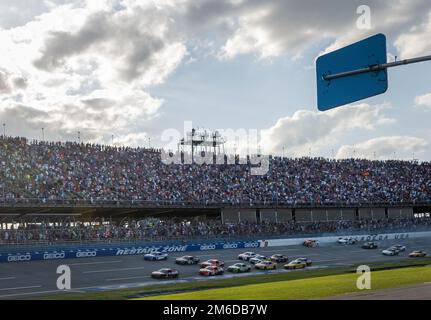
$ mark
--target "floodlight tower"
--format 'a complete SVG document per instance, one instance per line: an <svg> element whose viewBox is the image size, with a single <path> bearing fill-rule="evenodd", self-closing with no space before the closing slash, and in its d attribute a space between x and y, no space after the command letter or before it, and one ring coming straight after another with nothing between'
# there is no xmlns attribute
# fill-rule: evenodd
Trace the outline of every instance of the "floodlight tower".
<svg viewBox="0 0 431 320"><path fill-rule="evenodd" d="M205 152L209 149L213 148L214 152L214 159L217 154L217 149L220 153L220 146L223 146L223 150L224 148L225 140L218 131L212 132L205 130L198 130L194 128L189 132L187 133L185 138L181 139L178 146L189 146L191 150L192 163L194 163L194 155L196 150L201 152Z"/></svg>

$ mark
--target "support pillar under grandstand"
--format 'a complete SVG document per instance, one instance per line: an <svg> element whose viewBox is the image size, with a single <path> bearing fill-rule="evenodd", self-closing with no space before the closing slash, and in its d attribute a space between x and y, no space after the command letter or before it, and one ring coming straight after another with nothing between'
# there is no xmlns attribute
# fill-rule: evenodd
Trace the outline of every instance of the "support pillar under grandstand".
<svg viewBox="0 0 431 320"><path fill-rule="evenodd" d="M295 212L295 221L298 222L311 222L312 220L312 213L310 209L296 209Z"/></svg>
<svg viewBox="0 0 431 320"><path fill-rule="evenodd" d="M275 209L261 209L260 212L260 221L263 222L277 223L278 222L277 215L277 210Z"/></svg>
<svg viewBox="0 0 431 320"><path fill-rule="evenodd" d="M252 222L256 223L257 221L257 214L256 209L238 209L224 208L221 213L223 223L229 223L248 222Z"/></svg>
<svg viewBox="0 0 431 320"><path fill-rule="evenodd" d="M289 222L293 220L293 213L292 209L277 209L277 221L280 222Z"/></svg>
<svg viewBox="0 0 431 320"><path fill-rule="evenodd" d="M240 220L242 222L244 221L256 223L257 221L257 214L256 209L241 209L239 210Z"/></svg>
<svg viewBox="0 0 431 320"><path fill-rule="evenodd" d="M341 220L348 221L353 221L357 220L356 213L356 209L347 208L343 208L342 210L341 208Z"/></svg>
<svg viewBox="0 0 431 320"><path fill-rule="evenodd" d="M388 218L396 219L397 218L412 218L413 216L413 208L406 207L404 208L388 208Z"/></svg>

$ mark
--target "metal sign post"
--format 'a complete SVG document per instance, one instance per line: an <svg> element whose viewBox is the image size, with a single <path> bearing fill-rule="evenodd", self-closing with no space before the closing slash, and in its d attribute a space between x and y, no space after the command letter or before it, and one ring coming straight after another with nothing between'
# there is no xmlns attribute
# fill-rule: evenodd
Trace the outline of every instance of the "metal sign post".
<svg viewBox="0 0 431 320"><path fill-rule="evenodd" d="M378 34L371 37L322 56L317 59L316 63L318 108L321 112L357 101L384 93L388 88L388 80L387 69L394 67L427 61L431 61L431 55L387 63L386 37L382 34Z"/></svg>
<svg viewBox="0 0 431 320"><path fill-rule="evenodd" d="M344 72L336 74L330 74L323 77L323 79L328 81L344 77L370 72L374 72L384 70L393 67L428 61L431 61L431 55L427 56L419 57L417 58L407 59L390 63L376 65L372 65L366 68L359 69L351 71Z"/></svg>

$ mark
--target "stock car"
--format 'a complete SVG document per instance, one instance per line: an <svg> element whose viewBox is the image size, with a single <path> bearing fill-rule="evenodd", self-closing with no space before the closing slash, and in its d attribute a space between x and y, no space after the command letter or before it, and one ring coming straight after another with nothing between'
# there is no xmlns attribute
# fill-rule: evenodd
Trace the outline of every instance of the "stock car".
<svg viewBox="0 0 431 320"><path fill-rule="evenodd" d="M267 260L267 257L259 254L256 254L254 257L249 259L249 262L254 265L262 261Z"/></svg>
<svg viewBox="0 0 431 320"><path fill-rule="evenodd" d="M420 257L426 257L427 255L427 253L425 251L421 250L416 250L412 252L409 255L409 257L415 258Z"/></svg>
<svg viewBox="0 0 431 320"><path fill-rule="evenodd" d="M192 256L184 256L177 258L175 261L176 264L183 265L192 265L197 264L201 261L200 260L198 257Z"/></svg>
<svg viewBox="0 0 431 320"><path fill-rule="evenodd" d="M288 257L284 255L280 254L275 254L270 257L270 260L276 263L288 262Z"/></svg>
<svg viewBox="0 0 431 320"><path fill-rule="evenodd" d="M222 267L213 265L212 265L202 268L199 270L199 274L205 276L214 276L221 275L224 273L224 269Z"/></svg>
<svg viewBox="0 0 431 320"><path fill-rule="evenodd" d="M302 269L306 268L307 264L303 260L295 259L289 263L284 265L284 268L287 269Z"/></svg>
<svg viewBox="0 0 431 320"><path fill-rule="evenodd" d="M200 267L203 268L210 266L224 267L224 262L220 260L216 259L211 259L204 262L200 263Z"/></svg>
<svg viewBox="0 0 431 320"><path fill-rule="evenodd" d="M319 245L319 241L318 240L314 240L308 239L310 240L306 240L303 242L303 246L310 247L317 247Z"/></svg>
<svg viewBox="0 0 431 320"><path fill-rule="evenodd" d="M251 266L244 263L235 263L235 264L228 267L227 270L227 271L235 273L239 273L250 272L251 270Z"/></svg>
<svg viewBox="0 0 431 320"><path fill-rule="evenodd" d="M265 261L261 261L255 264L255 268L259 270L275 270L277 268L277 264L275 262L268 260L263 260Z"/></svg>
<svg viewBox="0 0 431 320"><path fill-rule="evenodd" d="M179 272L175 269L163 268L161 269L160 269L151 273L151 277L157 279L163 279L174 278L178 278L179 274Z"/></svg>
<svg viewBox="0 0 431 320"><path fill-rule="evenodd" d="M402 245L393 245L391 248L397 249L398 251L403 252L406 250L406 246Z"/></svg>
<svg viewBox="0 0 431 320"><path fill-rule="evenodd" d="M256 256L256 253L252 252L246 252L239 254L238 257L239 260L247 261Z"/></svg>
<svg viewBox="0 0 431 320"><path fill-rule="evenodd" d="M145 254L144 256L144 260L153 261L167 260L168 256L168 254L167 253L155 252L151 252L153 253Z"/></svg>
<svg viewBox="0 0 431 320"><path fill-rule="evenodd" d="M312 260L311 260L307 258L299 258L295 259L295 260L303 262L307 265L305 266L311 266L312 264Z"/></svg>
<svg viewBox="0 0 431 320"><path fill-rule="evenodd" d="M357 239L349 237L341 237L336 241L340 244L347 245L345 244L353 245L357 243Z"/></svg>
<svg viewBox="0 0 431 320"><path fill-rule="evenodd" d="M392 256L399 255L400 251L398 249L391 247L390 248L383 250L382 249L382 254L388 256Z"/></svg>
<svg viewBox="0 0 431 320"><path fill-rule="evenodd" d="M374 249L378 248L378 247L377 243L373 242L365 242L361 247L361 248L366 249Z"/></svg>

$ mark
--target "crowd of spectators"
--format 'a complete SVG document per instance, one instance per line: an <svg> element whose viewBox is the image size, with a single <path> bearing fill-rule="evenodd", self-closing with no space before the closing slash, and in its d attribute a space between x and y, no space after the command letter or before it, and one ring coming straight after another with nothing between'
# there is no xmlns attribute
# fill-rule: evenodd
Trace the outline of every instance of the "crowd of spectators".
<svg viewBox="0 0 431 320"><path fill-rule="evenodd" d="M265 203L314 204L341 203L345 204L358 203L397 203L426 202L431 201L431 162L399 161L375 161L356 159L339 160L318 158L292 158L271 157L269 163L269 172L264 175L251 175L251 164L199 165L166 165L161 162L160 151L138 148L105 146L92 144L30 141L24 138L0 137L0 201L17 201L25 199L33 199L39 201L61 200L68 201L88 201L95 203L106 201L126 201L162 203L200 203L204 204L219 203L231 204L246 203L250 204Z"/></svg>
<svg viewBox="0 0 431 320"><path fill-rule="evenodd" d="M373 233L393 231L400 232L423 230L431 228L431 217L425 218L345 221L305 222L299 223L295 221L275 223L268 222L254 223L250 222L232 223L222 223L216 220L207 220L203 221L172 219L148 219L137 221L124 221L123 223L105 222L92 223L72 222L57 224L47 221L36 223L19 224L0 230L0 244L22 244L38 242L50 243L73 242L102 242L135 241L185 240L196 239L202 239L258 237L268 238L281 236L362 233Z"/></svg>

